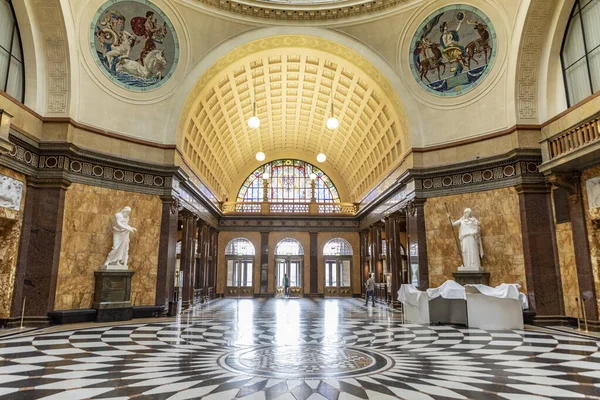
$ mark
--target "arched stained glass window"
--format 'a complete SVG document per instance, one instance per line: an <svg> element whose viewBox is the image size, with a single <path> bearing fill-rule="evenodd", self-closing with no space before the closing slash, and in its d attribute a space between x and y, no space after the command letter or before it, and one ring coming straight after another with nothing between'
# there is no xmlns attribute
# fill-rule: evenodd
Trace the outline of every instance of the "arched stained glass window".
<svg viewBox="0 0 600 400"><path fill-rule="evenodd" d="M324 245L323 254L325 256L345 256L353 254L352 247L348 241L342 238L335 238L330 240Z"/></svg>
<svg viewBox="0 0 600 400"><path fill-rule="evenodd" d="M16 19L10 0L0 0L0 89L21 102L24 102L25 84L23 54L21 44L20 35Z"/></svg>
<svg viewBox="0 0 600 400"><path fill-rule="evenodd" d="M337 190L330 178L314 165L300 160L282 159L265 164L255 170L244 182L238 193L237 202L263 202L264 184L263 175L268 176L269 185L267 195L268 201L288 203L311 202L311 174L316 176L315 198L317 202L324 203L340 202Z"/></svg>
<svg viewBox="0 0 600 400"><path fill-rule="evenodd" d="M566 31L561 50L561 58L568 103L571 106L600 90L600 0L576 0Z"/></svg>
<svg viewBox="0 0 600 400"><path fill-rule="evenodd" d="M285 238L280 241L277 245L275 249L275 255L304 255L303 248L299 241L292 238Z"/></svg>
<svg viewBox="0 0 600 400"><path fill-rule="evenodd" d="M249 240L245 238L235 238L230 241L227 245L225 251L225 255L234 256L255 255L255 248L253 244Z"/></svg>

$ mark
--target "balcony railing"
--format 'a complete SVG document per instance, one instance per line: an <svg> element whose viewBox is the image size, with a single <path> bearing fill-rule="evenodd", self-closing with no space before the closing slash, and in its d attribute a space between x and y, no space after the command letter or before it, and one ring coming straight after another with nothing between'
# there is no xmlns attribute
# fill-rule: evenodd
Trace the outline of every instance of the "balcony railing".
<svg viewBox="0 0 600 400"><path fill-rule="evenodd" d="M317 203L299 202L295 203L285 202L224 202L222 208L222 212L227 215L236 214L297 214L320 215L354 215L357 211L357 206L352 203Z"/></svg>
<svg viewBox="0 0 600 400"><path fill-rule="evenodd" d="M577 125L555 135L546 140L548 148L549 161L555 159L575 150L583 147L589 144L600 140L600 114L596 114L595 116Z"/></svg>

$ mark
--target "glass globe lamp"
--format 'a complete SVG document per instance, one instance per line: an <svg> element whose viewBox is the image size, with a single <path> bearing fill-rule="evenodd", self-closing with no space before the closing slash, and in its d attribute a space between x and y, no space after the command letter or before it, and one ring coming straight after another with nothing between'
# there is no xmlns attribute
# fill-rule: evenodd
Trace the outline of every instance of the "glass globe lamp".
<svg viewBox="0 0 600 400"><path fill-rule="evenodd" d="M266 157L265 153L263 152L259 152L255 154L257 155L255 156L257 161L264 161Z"/></svg>
<svg viewBox="0 0 600 400"><path fill-rule="evenodd" d="M316 158L317 158L317 161L321 163L326 161L326 155L322 153L319 153Z"/></svg>

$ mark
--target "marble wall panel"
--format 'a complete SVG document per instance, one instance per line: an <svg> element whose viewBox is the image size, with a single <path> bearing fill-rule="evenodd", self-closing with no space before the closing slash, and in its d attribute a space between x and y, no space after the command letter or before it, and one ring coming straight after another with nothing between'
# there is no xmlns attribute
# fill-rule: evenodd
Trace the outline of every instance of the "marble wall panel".
<svg viewBox="0 0 600 400"><path fill-rule="evenodd" d="M586 218L586 223L588 231L588 237L590 249L593 273L595 282L596 300L598 305L598 309L600 309L600 221L593 222L588 211L589 206L588 195L585 182L588 179L600 176L600 164L586 170L583 170L581 178L581 187Z"/></svg>
<svg viewBox="0 0 600 400"><path fill-rule="evenodd" d="M480 221L481 225L484 256L482 264L486 271L490 272L490 285L495 286L501 283L517 283L521 285L522 292L526 293L526 280L518 194L514 188L504 188L494 190L433 198L428 199L425 205L425 215L430 287L436 287L449 279L453 279L452 273L462 264L446 213L445 203L447 205L453 220L459 219L463 212L464 208L470 207L473 211L474 216Z"/></svg>
<svg viewBox="0 0 600 400"><path fill-rule="evenodd" d="M131 206L130 225L136 228L137 232L130 234L129 268L135 271L132 282L132 305L154 305L155 300L162 203L158 196L148 195L79 184L72 184L66 194L63 230L57 284L55 306L55 310L91 308L94 295L94 271L101 267L112 246L112 217L125 206Z"/></svg>
<svg viewBox="0 0 600 400"><path fill-rule="evenodd" d="M580 297L579 292L579 287L576 263L574 249L573 236L570 222L555 225L558 255L560 268L565 314L571 317L577 317L577 305L575 299Z"/></svg>
<svg viewBox="0 0 600 400"><path fill-rule="evenodd" d="M10 317L10 312L14 287L21 229L26 188L24 184L20 210L16 210L0 207L0 319L6 319ZM4 167L0 167L0 174L15 179L19 180L25 183L25 176L19 173Z"/></svg>

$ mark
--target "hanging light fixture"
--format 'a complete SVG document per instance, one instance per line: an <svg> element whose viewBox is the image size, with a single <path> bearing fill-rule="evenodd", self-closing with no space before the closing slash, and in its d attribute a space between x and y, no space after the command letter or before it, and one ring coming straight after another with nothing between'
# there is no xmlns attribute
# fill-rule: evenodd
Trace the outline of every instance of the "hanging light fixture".
<svg viewBox="0 0 600 400"><path fill-rule="evenodd" d="M312 181L316 180L317 179L317 175L315 173L311 173L309 176Z"/></svg>
<svg viewBox="0 0 600 400"><path fill-rule="evenodd" d="M322 153L320 153L316 156L318 162L322 163L326 161L326 155Z"/></svg>
<svg viewBox="0 0 600 400"><path fill-rule="evenodd" d="M260 120L256 115L256 104L254 100L253 103L253 115L248 121L248 126L252 129L256 129L260 127Z"/></svg>
<svg viewBox="0 0 600 400"><path fill-rule="evenodd" d="M339 124L339 123L338 119L334 117L334 104L333 102L334 98L333 93L333 89L332 87L331 104L330 116L328 119L326 123L327 128L331 130L334 130L338 128Z"/></svg>
<svg viewBox="0 0 600 400"><path fill-rule="evenodd" d="M262 179L266 181L269 180L270 176L271 175L267 172L264 172L262 175Z"/></svg>
<svg viewBox="0 0 600 400"><path fill-rule="evenodd" d="M265 160L266 156L264 152L259 152L257 153L256 154L256 159L257 161L261 161L261 162Z"/></svg>

